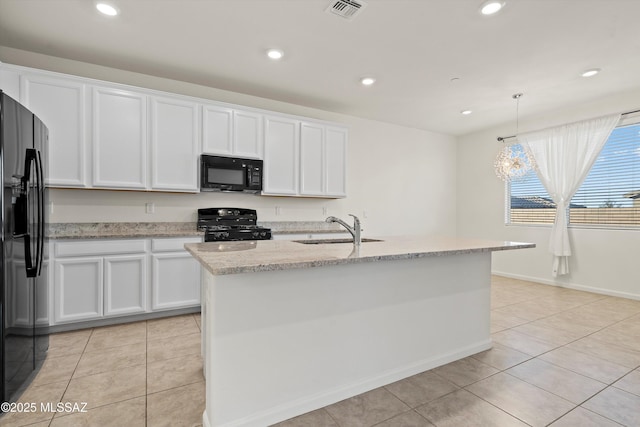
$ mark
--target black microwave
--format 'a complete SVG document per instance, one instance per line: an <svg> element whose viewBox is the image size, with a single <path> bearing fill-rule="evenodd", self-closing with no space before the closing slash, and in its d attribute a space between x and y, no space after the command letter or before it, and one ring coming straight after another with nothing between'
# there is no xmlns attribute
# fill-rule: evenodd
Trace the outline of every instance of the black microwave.
<svg viewBox="0 0 640 427"><path fill-rule="evenodd" d="M201 173L200 187L201 191L232 191L252 193L259 193L262 189L262 180L263 160L235 158L207 155L201 155L200 169Z"/></svg>

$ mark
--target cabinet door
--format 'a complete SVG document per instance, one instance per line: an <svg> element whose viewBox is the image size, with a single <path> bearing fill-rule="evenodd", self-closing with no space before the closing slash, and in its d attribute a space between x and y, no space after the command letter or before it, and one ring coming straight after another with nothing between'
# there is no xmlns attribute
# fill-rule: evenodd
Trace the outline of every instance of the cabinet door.
<svg viewBox="0 0 640 427"><path fill-rule="evenodd" d="M93 185L97 187L112 188L146 189L147 183L147 141L146 96L137 93L107 88L93 88Z"/></svg>
<svg viewBox="0 0 640 427"><path fill-rule="evenodd" d="M342 197L346 197L346 162L347 130L339 128L326 128L325 135L326 184L325 194L328 196Z"/></svg>
<svg viewBox="0 0 640 427"><path fill-rule="evenodd" d="M262 125L262 116L259 114L235 110L233 117L233 148L234 156L241 157L255 158L262 159L263 146Z"/></svg>
<svg viewBox="0 0 640 427"><path fill-rule="evenodd" d="M209 105L204 105L203 110L203 153L218 155L231 155L233 152L232 128L233 118L233 109L225 108Z"/></svg>
<svg viewBox="0 0 640 427"><path fill-rule="evenodd" d="M185 251L179 252L167 253L161 253L152 255L152 310L159 310L192 306L196 306L200 304L200 264L189 254Z"/></svg>
<svg viewBox="0 0 640 427"><path fill-rule="evenodd" d="M179 191L198 191L197 173L198 153L199 153L197 104L178 100L155 98L151 102L152 107L151 142L151 189Z"/></svg>
<svg viewBox="0 0 640 427"><path fill-rule="evenodd" d="M147 257L144 253L140 255L116 256L105 257L104 261L105 275L104 279L105 287L105 300L104 315L109 316L126 314L141 313L145 312L147 307L146 300L147 272Z"/></svg>
<svg viewBox="0 0 640 427"><path fill-rule="evenodd" d="M101 318L103 314L103 263L101 258L89 257L91 258L76 258L60 259L55 261L54 306L54 317L56 323L60 323Z"/></svg>
<svg viewBox="0 0 640 427"><path fill-rule="evenodd" d="M49 133L48 160L48 184L53 186L66 187L84 187L88 185L86 177L85 126L85 85L73 81L33 75L25 75L21 77L22 95L22 102L41 119L48 129Z"/></svg>
<svg viewBox="0 0 640 427"><path fill-rule="evenodd" d="M300 195L323 196L325 191L324 129L324 126L308 123L301 123L300 150Z"/></svg>
<svg viewBox="0 0 640 427"><path fill-rule="evenodd" d="M265 146L264 179L263 194L282 195L296 195L298 192L298 175L299 159L298 155L299 139L299 122L285 118L267 117L265 120Z"/></svg>
<svg viewBox="0 0 640 427"><path fill-rule="evenodd" d="M4 69L0 69L0 89L15 100L22 101L20 97L20 75L16 72Z"/></svg>

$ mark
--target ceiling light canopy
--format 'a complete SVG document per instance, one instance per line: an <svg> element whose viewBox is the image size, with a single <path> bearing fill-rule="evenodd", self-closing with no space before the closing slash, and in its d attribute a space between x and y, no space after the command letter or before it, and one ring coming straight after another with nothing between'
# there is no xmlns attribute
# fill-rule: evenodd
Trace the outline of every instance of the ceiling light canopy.
<svg viewBox="0 0 640 427"><path fill-rule="evenodd" d="M119 10L114 6L108 3L100 2L96 4L96 9L103 14L109 16L115 16L119 14Z"/></svg>
<svg viewBox="0 0 640 427"><path fill-rule="evenodd" d="M375 78L368 76L364 77L362 77L360 81L362 85L366 86L370 86L374 84L376 80Z"/></svg>
<svg viewBox="0 0 640 427"><path fill-rule="evenodd" d="M267 51L267 55L270 59L277 60L281 59L284 55L284 53L282 50L278 49L268 49Z"/></svg>
<svg viewBox="0 0 640 427"><path fill-rule="evenodd" d="M504 7L505 3L504 1L494 0L488 0L483 3L480 8L480 13L484 15L492 15L496 13L502 9Z"/></svg>
<svg viewBox="0 0 640 427"><path fill-rule="evenodd" d="M584 77L590 77L594 76L600 72L601 70L598 68L593 68L595 69L590 69L585 71L581 74L583 78Z"/></svg>

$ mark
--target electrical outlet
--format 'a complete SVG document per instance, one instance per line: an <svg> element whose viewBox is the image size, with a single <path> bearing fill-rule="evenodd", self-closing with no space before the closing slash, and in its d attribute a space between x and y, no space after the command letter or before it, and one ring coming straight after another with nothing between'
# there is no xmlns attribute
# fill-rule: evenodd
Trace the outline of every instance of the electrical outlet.
<svg viewBox="0 0 640 427"><path fill-rule="evenodd" d="M52 202L50 202L49 207L49 214L53 214L54 212L54 203Z"/></svg>
<svg viewBox="0 0 640 427"><path fill-rule="evenodd" d="M145 206L145 210L147 214L151 214L155 213L155 204L153 203L146 203Z"/></svg>
<svg viewBox="0 0 640 427"><path fill-rule="evenodd" d="M326 207L324 207L322 208L323 212L323 216L327 216L328 214L328 208Z"/></svg>
<svg viewBox="0 0 640 427"><path fill-rule="evenodd" d="M278 206L276 206L275 209L275 215L277 216L281 215L281 208Z"/></svg>
<svg viewBox="0 0 640 427"><path fill-rule="evenodd" d="M363 218L368 218L368 212L367 210L363 210Z"/></svg>

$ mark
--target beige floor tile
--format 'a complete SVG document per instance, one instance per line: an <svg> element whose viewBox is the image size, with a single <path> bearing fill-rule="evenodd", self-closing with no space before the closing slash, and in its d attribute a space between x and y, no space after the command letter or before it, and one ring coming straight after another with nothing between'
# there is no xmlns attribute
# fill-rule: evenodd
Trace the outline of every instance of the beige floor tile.
<svg viewBox="0 0 640 427"><path fill-rule="evenodd" d="M147 427L190 427L201 425L203 413L205 409L205 395L204 382L200 382L181 387L157 393L147 395Z"/></svg>
<svg viewBox="0 0 640 427"><path fill-rule="evenodd" d="M640 426L640 396L635 395L613 387L609 387L582 405L585 408L626 426L633 427Z"/></svg>
<svg viewBox="0 0 640 427"><path fill-rule="evenodd" d="M203 362L201 356L197 355L190 355L156 362L152 362L147 365L147 393L154 393L186 385L197 382L204 382L203 369Z"/></svg>
<svg viewBox="0 0 640 427"><path fill-rule="evenodd" d="M622 347L628 348L635 351L640 352L640 331L636 331L629 328L624 328L620 326L622 324L617 324L611 327L608 327L592 335L593 338Z"/></svg>
<svg viewBox="0 0 640 427"><path fill-rule="evenodd" d="M569 311L535 321L530 324L533 326L538 326L550 329L564 331L578 336L583 337L598 331L601 327L585 325L567 319Z"/></svg>
<svg viewBox="0 0 640 427"><path fill-rule="evenodd" d="M505 372L507 373L576 404L580 404L604 389L608 385L539 359L533 359L512 368Z"/></svg>
<svg viewBox="0 0 640 427"><path fill-rule="evenodd" d="M579 406L550 425L550 427L620 427L620 424L614 422L595 413L580 407Z"/></svg>
<svg viewBox="0 0 640 427"><path fill-rule="evenodd" d="M611 362L589 354L574 350L569 347L561 347L552 351L539 356L539 359L546 361L607 384L611 384L629 372L630 368Z"/></svg>
<svg viewBox="0 0 640 427"><path fill-rule="evenodd" d="M553 344L556 346L561 346L584 337L587 333L578 333L556 328L551 328L539 325L535 322L534 322L516 327L512 329L513 331L529 335L540 340Z"/></svg>
<svg viewBox="0 0 640 427"><path fill-rule="evenodd" d="M459 390L441 398L424 405L417 408L416 411L434 424L439 427L484 426L499 426L504 427L515 426L526 426L526 424L508 414L465 390Z"/></svg>
<svg viewBox="0 0 640 427"><path fill-rule="evenodd" d="M52 334L49 338L49 347L47 353L47 357L56 357L75 354L81 354L84 350L93 331L93 329L87 329L83 330Z"/></svg>
<svg viewBox="0 0 640 427"><path fill-rule="evenodd" d="M147 342L147 359L148 363L162 360L189 355L201 355L201 334L199 333L185 335L150 341Z"/></svg>
<svg viewBox="0 0 640 427"><path fill-rule="evenodd" d="M193 314L194 319L199 329L201 330L201 313L197 313Z"/></svg>
<svg viewBox="0 0 640 427"><path fill-rule="evenodd" d="M58 414L54 417L50 427L146 427L146 396L137 398L95 408L83 413L77 413L68 415Z"/></svg>
<svg viewBox="0 0 640 427"><path fill-rule="evenodd" d="M409 410L410 408L398 399L390 392L383 388L378 388L363 394L336 403L325 408L334 420L341 426L358 427L372 426L377 423L384 421Z"/></svg>
<svg viewBox="0 0 640 427"><path fill-rule="evenodd" d="M532 336L511 330L507 330L492 334L492 338L493 342L529 355L532 356L536 356L554 349L559 346L539 339Z"/></svg>
<svg viewBox="0 0 640 427"><path fill-rule="evenodd" d="M495 311L491 311L491 320L499 323L511 328L525 324L529 322L529 320L524 319L520 317Z"/></svg>
<svg viewBox="0 0 640 427"><path fill-rule="evenodd" d="M323 409L319 409L285 421L273 425L273 427L308 427L312 426L317 427L339 427L337 423L333 420L327 411Z"/></svg>
<svg viewBox="0 0 640 427"><path fill-rule="evenodd" d="M90 338L85 351L91 352L104 350L109 348L127 346L143 343L146 341L146 322L136 322L120 325L111 326L100 328L96 328Z"/></svg>
<svg viewBox="0 0 640 427"><path fill-rule="evenodd" d="M505 373L499 373L467 387L470 392L517 418L532 426L545 426L571 410L576 406L568 401L528 383Z"/></svg>
<svg viewBox="0 0 640 427"><path fill-rule="evenodd" d="M375 425L377 427L430 427L435 426L427 420L421 415L414 411L408 411L383 422Z"/></svg>
<svg viewBox="0 0 640 427"><path fill-rule="evenodd" d="M499 370L504 370L530 359L532 356L499 344L495 343L491 349L472 355L471 357L495 368Z"/></svg>
<svg viewBox="0 0 640 427"><path fill-rule="evenodd" d="M567 348L586 353L603 359L629 368L634 369L640 365L640 352L625 347L621 347L602 340L602 339L592 335L566 345Z"/></svg>
<svg viewBox="0 0 640 427"><path fill-rule="evenodd" d="M390 384L384 387L409 406L413 408L443 396L458 389L458 387L431 371L427 371Z"/></svg>
<svg viewBox="0 0 640 427"><path fill-rule="evenodd" d="M463 359L462 359L434 369L433 372L451 382L461 387L466 386L496 373L500 371L472 357L468 357Z"/></svg>
<svg viewBox="0 0 640 427"><path fill-rule="evenodd" d="M74 354L74 355L55 357L47 357L32 383L34 385L41 385L63 381L69 382L78 364L81 354Z"/></svg>
<svg viewBox="0 0 640 427"><path fill-rule="evenodd" d="M89 409L146 395L146 374L145 365L121 369L117 371L113 371L72 379L64 395L64 400L71 402L86 402Z"/></svg>
<svg viewBox="0 0 640 427"><path fill-rule="evenodd" d="M494 310L494 312L522 318L528 321L533 321L556 314L561 311L553 307L546 307L533 300L498 308Z"/></svg>
<svg viewBox="0 0 640 427"><path fill-rule="evenodd" d="M640 396L640 370L636 370L631 372L627 375L612 385L615 387L630 393Z"/></svg>
<svg viewBox="0 0 640 427"><path fill-rule="evenodd" d="M144 343L130 345L110 348L98 351L86 352L81 357L75 372L72 378L78 378L90 375L117 370L138 365L144 365L146 362L146 344Z"/></svg>
<svg viewBox="0 0 640 427"><path fill-rule="evenodd" d="M149 341L184 335L199 333L200 330L192 314L185 315L152 320L147 321L147 332Z"/></svg>
<svg viewBox="0 0 640 427"><path fill-rule="evenodd" d="M49 422L53 417L55 413L43 409L42 404L49 404L54 405L60 402L69 381L64 381L56 383L51 383L39 386L30 385L17 401L23 403L35 404L35 412L11 412L4 415L0 419L0 424L3 427L13 427L24 426L44 421Z"/></svg>

